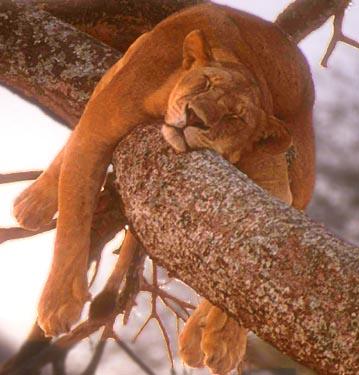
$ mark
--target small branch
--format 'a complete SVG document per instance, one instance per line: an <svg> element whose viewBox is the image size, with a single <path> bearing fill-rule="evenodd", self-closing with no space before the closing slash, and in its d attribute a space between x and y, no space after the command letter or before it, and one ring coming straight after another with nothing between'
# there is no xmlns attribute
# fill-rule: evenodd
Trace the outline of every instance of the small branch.
<svg viewBox="0 0 359 375"><path fill-rule="evenodd" d="M155 284L150 284L143 278L141 281L140 287L141 291L147 291L145 292L155 293L161 300L168 309L179 319L185 321L190 315L187 309L191 309L191 310L195 309L195 306L178 298L163 290L160 285ZM179 308L184 315L181 315L176 308ZM153 262L153 267L157 268L156 267Z"/></svg>
<svg viewBox="0 0 359 375"><path fill-rule="evenodd" d="M151 375L155 375L155 374L139 357L124 343L122 341L114 332L113 334L113 338L118 345L119 345L121 349L125 351L128 355L146 374Z"/></svg>
<svg viewBox="0 0 359 375"><path fill-rule="evenodd" d="M359 42L355 40L344 35L342 30L343 22L345 14L345 8L341 9L334 17L333 26L333 35L329 44L326 52L321 62L322 67L328 67L328 61L334 50L338 42L342 42L346 44L350 45L356 48L359 48Z"/></svg>
<svg viewBox="0 0 359 375"><path fill-rule="evenodd" d="M170 309L175 315L177 319L185 319L185 318L176 311L166 300L167 299L174 301L186 314L186 318L190 315L188 313L185 307L190 308L194 308L193 306L182 301L160 289L158 282L157 270L157 266L152 262L152 284L149 284L142 275L140 282L140 291L150 292L151 296L151 311L149 315L136 334L133 340L134 341L138 338L151 320L154 319L157 323L165 343L167 350L168 355L172 368L174 367L173 356L169 337L167 331L157 310L157 299L160 298L168 309Z"/></svg>
<svg viewBox="0 0 359 375"><path fill-rule="evenodd" d="M31 237L51 230L56 228L56 219L55 219L51 221L51 223L42 228L38 230L34 231L27 230L19 227L1 228L0 229L0 244L10 240L14 240L18 239Z"/></svg>
<svg viewBox="0 0 359 375"><path fill-rule="evenodd" d="M82 373L81 375L95 375L98 366L102 358L103 353L107 342L104 340L100 340L97 344L91 360L86 368Z"/></svg>
<svg viewBox="0 0 359 375"><path fill-rule="evenodd" d="M61 353L63 354L57 358L53 361L52 366L53 371L53 375L66 375L66 363L65 365L67 355L67 351Z"/></svg>
<svg viewBox="0 0 359 375"><path fill-rule="evenodd" d="M90 260L99 263L103 247L109 242L124 228L127 223L127 220L123 214L121 207L121 200L114 186L114 179L113 174L109 174L106 179L103 191L100 193L91 228L91 235Z"/></svg>
<svg viewBox="0 0 359 375"><path fill-rule="evenodd" d="M107 320L108 323L116 317L118 308L116 303L121 285L136 255L139 250L137 241L135 239L129 231L127 231L122 246L121 246L117 262L103 290L95 297L90 306L89 318L93 320Z"/></svg>
<svg viewBox="0 0 359 375"><path fill-rule="evenodd" d="M23 172L17 172L4 174L0 174L0 184L3 184L16 182L30 180L34 180L43 172L41 171L25 171Z"/></svg>

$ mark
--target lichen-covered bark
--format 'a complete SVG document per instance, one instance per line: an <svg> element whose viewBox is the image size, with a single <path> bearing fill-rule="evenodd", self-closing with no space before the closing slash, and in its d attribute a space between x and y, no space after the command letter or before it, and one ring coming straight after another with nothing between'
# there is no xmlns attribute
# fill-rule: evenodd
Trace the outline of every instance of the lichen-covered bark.
<svg viewBox="0 0 359 375"><path fill-rule="evenodd" d="M353 375L359 372L359 248L338 239L298 211L269 196L244 175L213 152L207 151L177 155L163 140L157 127L149 125L139 128L120 143L114 157L119 192L123 200L126 214L140 240L150 255L174 276L179 278L215 304L222 308L260 336L291 357L322 374Z"/></svg>
<svg viewBox="0 0 359 375"><path fill-rule="evenodd" d="M108 68L116 62L121 56L120 52L94 39L43 11L34 10L30 7L18 6L7 0L2 0L0 4L0 82L15 89L29 98L34 99L47 109L58 116L72 127L76 124L95 85Z"/></svg>
<svg viewBox="0 0 359 375"><path fill-rule="evenodd" d="M16 0L16 2L43 9L64 21L69 23L111 46L123 52L127 49L138 36L150 30L163 19L175 12L186 7L205 2L202 0L107 0L51 0Z"/></svg>
<svg viewBox="0 0 359 375"><path fill-rule="evenodd" d="M350 4L350 0L297 0L292 3L277 17L276 24L297 43L298 43L309 34L321 26L331 17Z"/></svg>
<svg viewBox="0 0 359 375"><path fill-rule="evenodd" d="M193 153L178 157L166 146L154 128L148 126L144 133L135 133L122 143L117 154L118 174L127 212L139 237L153 257L175 275L194 287L197 291L235 316L282 351L324 374L359 374L358 343L358 249L335 238L293 210L268 197L235 169L210 152ZM106 69L120 57L119 52L96 41L46 13L15 6L11 1L3 0L0 4L0 80L42 103L45 107L72 124L76 122L94 86ZM321 14L312 14L319 19L306 23L296 21L296 14L292 13L294 29L286 26L284 14L279 22L285 30L297 40L301 39L306 27L309 32L324 21ZM299 0L295 4L306 4L309 10L314 2L327 6L330 14L335 13L331 5L339 1ZM297 37L295 27L300 31Z"/></svg>

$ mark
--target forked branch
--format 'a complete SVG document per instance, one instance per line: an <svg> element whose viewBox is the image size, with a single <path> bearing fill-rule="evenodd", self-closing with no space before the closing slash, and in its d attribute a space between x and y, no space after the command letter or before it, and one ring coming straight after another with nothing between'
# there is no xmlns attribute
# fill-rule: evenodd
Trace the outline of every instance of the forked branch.
<svg viewBox="0 0 359 375"><path fill-rule="evenodd" d="M345 6L334 16L333 25L333 34L329 44L326 52L320 64L324 67L328 67L328 61L336 46L339 41L359 49L359 42L355 40L344 35L342 28L343 26L343 22L345 14Z"/></svg>

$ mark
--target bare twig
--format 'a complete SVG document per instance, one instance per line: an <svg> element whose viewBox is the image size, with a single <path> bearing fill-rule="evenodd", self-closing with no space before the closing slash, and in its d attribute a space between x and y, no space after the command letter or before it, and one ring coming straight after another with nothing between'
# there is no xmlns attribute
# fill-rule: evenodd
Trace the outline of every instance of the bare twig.
<svg viewBox="0 0 359 375"><path fill-rule="evenodd" d="M34 180L43 172L41 171L24 171L22 172L17 172L2 174L0 174L0 184L10 183L29 180Z"/></svg>
<svg viewBox="0 0 359 375"><path fill-rule="evenodd" d="M67 351L65 351L61 353L63 355L59 355L59 357L54 360L52 364L53 374L54 375L66 375L66 363Z"/></svg>
<svg viewBox="0 0 359 375"><path fill-rule="evenodd" d="M4 228L0 228L0 244L1 244L9 240L19 239L24 238L31 237L51 230L56 228L56 218L49 223L49 224L42 228L38 230L34 231L27 230L23 228L17 227Z"/></svg>
<svg viewBox="0 0 359 375"><path fill-rule="evenodd" d="M107 342L106 341L101 339L97 344L90 362L89 363L85 370L83 371L81 375L95 375L98 366L100 362Z"/></svg>
<svg viewBox="0 0 359 375"><path fill-rule="evenodd" d="M328 61L334 50L338 42L342 42L346 44L350 45L356 48L359 48L359 42L353 39L348 37L344 34L342 30L343 22L345 14L345 6L334 16L333 27L333 35L328 46L325 54L320 64L324 67L328 67Z"/></svg>
<svg viewBox="0 0 359 375"><path fill-rule="evenodd" d="M156 292L157 296L163 303L177 318L181 320L186 321L190 314L188 311L188 309L192 310L195 309L195 306L176 297L165 291L160 287L166 284L157 285L149 284L144 278L141 283L141 290L146 291L151 293Z"/></svg>
<svg viewBox="0 0 359 375"><path fill-rule="evenodd" d="M152 284L148 283L146 279L142 275L140 278L140 291L150 292L151 296L151 312L136 334L133 340L135 341L153 318L157 323L164 340L166 346L169 359L173 369L173 356L169 337L167 331L157 310L157 299L159 298L163 303L175 316L177 320L181 319L185 321L189 316L187 309L194 309L194 306L173 296L160 288L158 282L157 267L152 261ZM184 315L180 313L177 308L179 308Z"/></svg>
<svg viewBox="0 0 359 375"><path fill-rule="evenodd" d="M155 375L155 374L139 357L124 343L122 341L114 332L113 334L113 338L118 345L127 353L134 362L138 364L138 365L146 374L151 375Z"/></svg>
<svg viewBox="0 0 359 375"><path fill-rule="evenodd" d="M94 299L91 304L89 316L92 320L105 319L109 320L110 317L113 317L113 322L116 316L116 303L121 285L124 278L130 267L138 248L138 244L130 231L127 230L124 241L121 247L118 259L114 268L103 290Z"/></svg>

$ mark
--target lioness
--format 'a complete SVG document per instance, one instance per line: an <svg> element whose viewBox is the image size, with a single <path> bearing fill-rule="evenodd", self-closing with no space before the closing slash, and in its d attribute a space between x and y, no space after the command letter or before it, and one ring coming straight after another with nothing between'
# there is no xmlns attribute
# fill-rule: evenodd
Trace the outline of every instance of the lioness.
<svg viewBox="0 0 359 375"><path fill-rule="evenodd" d="M310 72L305 59L296 46L273 24L251 15L223 6L208 4L190 8L171 16L135 41L121 60L108 71L96 88L79 122L66 145L47 170L15 200L14 213L19 223L26 228L35 229L45 224L59 211L56 240L52 267L38 306L38 323L47 335L53 336L68 330L79 317L83 306L88 297L88 286L86 274L91 224L96 199L104 179L113 151L119 140L138 124L165 117L164 138L179 152L201 148L212 148L234 163L260 185L273 194L300 209L306 206L311 196L314 178L314 143L312 127L312 113L314 94ZM197 316L210 308L205 302L197 311ZM290 146L292 157L288 165L285 154ZM197 324L194 317L188 326ZM182 351L186 357L185 344ZM192 331L199 332L195 326Z"/></svg>

